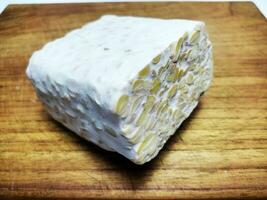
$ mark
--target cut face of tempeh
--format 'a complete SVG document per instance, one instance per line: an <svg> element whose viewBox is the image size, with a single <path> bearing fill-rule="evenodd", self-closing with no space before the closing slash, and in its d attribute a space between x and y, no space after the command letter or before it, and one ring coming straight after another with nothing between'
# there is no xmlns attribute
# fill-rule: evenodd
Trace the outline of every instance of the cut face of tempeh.
<svg viewBox="0 0 267 200"><path fill-rule="evenodd" d="M82 137L107 150L116 151L137 164L142 164L149 161L156 156L167 140L190 114L197 105L200 95L209 88L213 75L212 48L203 22L184 20L168 20L138 17L112 16L103 16L98 20L87 24L79 29L72 31L62 38L58 39L47 44L40 50L34 53L31 58L27 70L27 75L32 82L39 97L52 117Z"/></svg>

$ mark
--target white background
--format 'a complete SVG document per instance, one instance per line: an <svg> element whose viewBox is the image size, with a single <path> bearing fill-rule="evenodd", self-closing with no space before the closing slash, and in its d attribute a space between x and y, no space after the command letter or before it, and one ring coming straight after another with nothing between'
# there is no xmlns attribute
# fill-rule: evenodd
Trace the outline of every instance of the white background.
<svg viewBox="0 0 267 200"><path fill-rule="evenodd" d="M130 2L137 1L142 2L142 0L0 0L0 13L10 4L29 4L52 3L70 3L89 2ZM267 17L267 0L250 0L255 3L255 4L265 17L266 19ZM143 2L148 1L162 1L160 0L143 0ZM192 3L192 0L181 0L180 1L191 1ZM204 0L193 0L194 1L206 1ZM171 1L178 1L180 0L168 0ZM217 1L224 1L222 0L214 0ZM243 1L241 0L233 0L236 1Z"/></svg>

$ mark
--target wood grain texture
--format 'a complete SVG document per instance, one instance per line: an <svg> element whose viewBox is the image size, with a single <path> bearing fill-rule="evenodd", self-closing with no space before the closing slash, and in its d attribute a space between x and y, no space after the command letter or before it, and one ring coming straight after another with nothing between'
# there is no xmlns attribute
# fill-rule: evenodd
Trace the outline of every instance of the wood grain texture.
<svg viewBox="0 0 267 200"><path fill-rule="evenodd" d="M267 198L267 41L267 24L254 5L249 3L103 3L97 4L41 5L10 6L0 17L0 199L67 198L71 199L104 198L127 198L154 199L173 198L177 199L222 198ZM104 14L113 14L143 16L166 18L185 18L205 21L214 47L215 78L211 87L201 100L199 106L165 146L155 160L143 166L136 166L117 154L104 151L90 143L83 140L53 120L44 110L25 74L27 63L31 54L47 42L63 35L69 31L99 17Z"/></svg>

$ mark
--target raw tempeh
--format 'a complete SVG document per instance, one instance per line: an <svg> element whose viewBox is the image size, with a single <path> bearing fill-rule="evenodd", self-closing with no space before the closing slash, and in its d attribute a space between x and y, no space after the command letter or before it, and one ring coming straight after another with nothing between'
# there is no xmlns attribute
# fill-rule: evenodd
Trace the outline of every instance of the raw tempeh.
<svg viewBox="0 0 267 200"><path fill-rule="evenodd" d="M81 28L70 32L64 37L48 43L43 48L32 55L27 70L27 75L32 82L39 97L52 117L82 137L107 150L116 151L137 164L142 164L154 158L167 140L190 114L197 104L200 96L210 85L212 78L212 48L203 22L184 20L168 20L136 17L114 16L102 16L99 20L87 24Z"/></svg>

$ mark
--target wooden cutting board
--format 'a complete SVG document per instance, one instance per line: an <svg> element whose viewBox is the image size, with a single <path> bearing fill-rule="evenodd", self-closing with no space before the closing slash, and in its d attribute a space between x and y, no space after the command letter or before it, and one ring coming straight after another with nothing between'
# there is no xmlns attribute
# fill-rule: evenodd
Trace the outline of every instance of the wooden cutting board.
<svg viewBox="0 0 267 200"><path fill-rule="evenodd" d="M38 5L10 6L0 17L0 199L37 198L67 198L71 199L100 198L158 198L193 199L206 198L249 198L256 197L267 198L267 22L252 3L100 3L98 4ZM118 154L107 152L80 138L49 117L37 97L25 74L28 60L32 53L49 41L62 36L69 31L97 18L104 14L112 14L142 16L165 18L181 18L201 20L205 21L214 47L215 77L211 88L205 93L198 107L166 145L156 159L143 166L136 166Z"/></svg>

